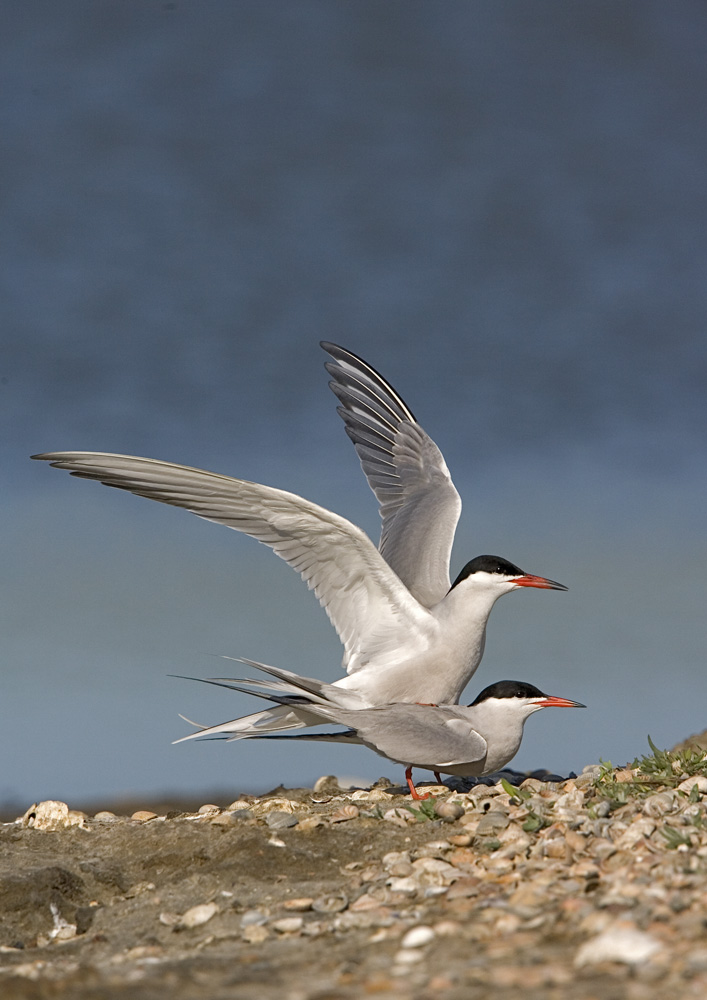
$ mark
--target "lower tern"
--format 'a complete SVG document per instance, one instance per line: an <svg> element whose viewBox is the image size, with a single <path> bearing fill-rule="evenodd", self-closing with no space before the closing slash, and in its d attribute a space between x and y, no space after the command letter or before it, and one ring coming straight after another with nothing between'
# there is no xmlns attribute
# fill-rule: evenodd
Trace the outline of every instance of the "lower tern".
<svg viewBox="0 0 707 1000"><path fill-rule="evenodd" d="M418 793L412 779L412 767L465 777L477 777L497 772L510 762L520 748L525 720L534 712L547 707L586 707L579 702L545 694L532 684L506 680L494 683L483 690L469 706L397 703L355 708L349 698L348 705L338 687L312 678L302 677L283 669L244 659L243 663L272 676L276 680L212 678L205 682L257 696L288 708L294 704L305 709L313 724L332 723L347 727L343 732L288 735L253 732L246 734L232 728L239 720L201 729L177 741L218 737L229 739L258 738L300 739L363 744L381 756L404 765L407 784L414 800L429 797Z"/></svg>

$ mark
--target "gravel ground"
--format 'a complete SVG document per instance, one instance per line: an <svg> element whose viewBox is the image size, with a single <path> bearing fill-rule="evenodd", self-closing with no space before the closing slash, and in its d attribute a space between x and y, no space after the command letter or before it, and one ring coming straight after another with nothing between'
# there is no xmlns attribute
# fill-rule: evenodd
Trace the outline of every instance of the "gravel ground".
<svg viewBox="0 0 707 1000"><path fill-rule="evenodd" d="M0 994L4 998L191 1000L236 997L246 1000L331 1000L366 996L455 1000L526 1000L636 1000L707 996L707 776L679 774L667 783L627 768L617 771L591 766L577 778L549 781L509 774L520 790L501 784L430 788L434 797L420 804L382 779L370 790L341 791L334 779L320 779L313 789L277 790L264 797L244 797L224 808L206 805L196 813L138 811L131 817L73 812L63 803L38 803L17 821L0 825Z"/></svg>

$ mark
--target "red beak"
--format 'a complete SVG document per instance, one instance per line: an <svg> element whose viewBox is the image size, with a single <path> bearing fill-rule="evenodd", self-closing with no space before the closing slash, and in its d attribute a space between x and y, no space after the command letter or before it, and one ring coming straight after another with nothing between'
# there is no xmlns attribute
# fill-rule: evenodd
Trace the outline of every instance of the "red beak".
<svg viewBox="0 0 707 1000"><path fill-rule="evenodd" d="M550 579L528 574L515 578L513 582L518 586L539 588L544 589L551 589L563 591L567 591L567 587Z"/></svg>
<svg viewBox="0 0 707 1000"><path fill-rule="evenodd" d="M554 696L548 696L542 699L539 699L534 703L541 707L570 707L585 708L585 705L576 701Z"/></svg>

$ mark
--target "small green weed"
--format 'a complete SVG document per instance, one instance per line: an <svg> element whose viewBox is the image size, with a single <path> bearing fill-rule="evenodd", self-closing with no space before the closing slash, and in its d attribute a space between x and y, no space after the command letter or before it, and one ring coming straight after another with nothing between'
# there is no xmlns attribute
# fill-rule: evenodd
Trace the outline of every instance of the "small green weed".
<svg viewBox="0 0 707 1000"><path fill-rule="evenodd" d="M689 777L702 775L707 777L707 753L699 748L674 751L660 750L648 735L648 741L652 754L636 758L631 766L638 769L645 775L653 780L668 785L675 785Z"/></svg>
<svg viewBox="0 0 707 1000"><path fill-rule="evenodd" d="M417 822L427 822L440 819L437 813L436 808L437 799L433 797L420 800L418 809L411 805L405 805L405 808L413 814L416 818Z"/></svg>
<svg viewBox="0 0 707 1000"><path fill-rule="evenodd" d="M691 846L692 842L688 833L684 833L666 824L664 828L660 830L661 835L665 838L668 849L676 849L682 845Z"/></svg>
<svg viewBox="0 0 707 1000"><path fill-rule="evenodd" d="M600 761L601 769L594 782L596 790L610 802L612 810L626 804L631 798L648 796L660 786L674 787L687 778L700 775L707 776L707 753L700 749L692 749L673 751L659 749L648 735L648 742L652 753L635 759L630 766L638 774L630 781L617 781L613 765L610 761ZM694 787L689 794L689 802L699 802L699 791Z"/></svg>
<svg viewBox="0 0 707 1000"><path fill-rule="evenodd" d="M512 784L505 779L501 779L501 784L504 790L511 798L513 805L521 805L531 798L532 792L528 789L522 789ZM528 807L528 815L523 824L522 829L526 832L534 832L549 825L549 822L535 812L532 808Z"/></svg>

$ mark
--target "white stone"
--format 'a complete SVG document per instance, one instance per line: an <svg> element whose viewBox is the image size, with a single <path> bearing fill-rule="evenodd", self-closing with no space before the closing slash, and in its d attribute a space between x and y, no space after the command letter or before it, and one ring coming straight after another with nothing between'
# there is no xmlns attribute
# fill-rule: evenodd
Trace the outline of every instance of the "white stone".
<svg viewBox="0 0 707 1000"><path fill-rule="evenodd" d="M445 861L430 857L421 857L411 864L416 873L423 872L445 875L451 874L458 875L458 869L452 865Z"/></svg>
<svg viewBox="0 0 707 1000"><path fill-rule="evenodd" d="M275 921L271 924L272 928L278 932L283 934L288 933L295 933L301 930L304 922L303 917L292 916L279 919Z"/></svg>
<svg viewBox="0 0 707 1000"><path fill-rule="evenodd" d="M645 815L655 818L658 818L674 810L676 803L676 792L672 790L655 793L648 797L643 804L642 810Z"/></svg>
<svg viewBox="0 0 707 1000"><path fill-rule="evenodd" d="M196 905L187 910L182 916L180 921L179 926L186 929L191 929L206 923L218 912L219 908L214 902Z"/></svg>
<svg viewBox="0 0 707 1000"><path fill-rule="evenodd" d="M574 961L575 966L580 967L610 961L636 966L644 964L661 950L661 944L650 935L639 930L629 922L620 922L609 927L602 933L586 942L579 948Z"/></svg>
<svg viewBox="0 0 707 1000"><path fill-rule="evenodd" d="M107 810L103 810L96 813L93 817L94 821L105 823L111 823L116 822L118 818L116 814Z"/></svg>
<svg viewBox="0 0 707 1000"><path fill-rule="evenodd" d="M555 803L555 810L562 809L573 811L577 811L583 806L584 796L581 790L575 787L571 787L568 791L558 797Z"/></svg>
<svg viewBox="0 0 707 1000"><path fill-rule="evenodd" d="M679 791L689 793L695 785L696 785L701 795L707 793L707 776L699 775L689 777L684 780L677 786Z"/></svg>
<svg viewBox="0 0 707 1000"><path fill-rule="evenodd" d="M49 938L59 941L65 941L70 940L77 935L77 925L68 923L61 915L56 904L50 902L50 908L54 924L53 928L49 933Z"/></svg>
<svg viewBox="0 0 707 1000"><path fill-rule="evenodd" d="M617 849L624 850L629 850L637 844L641 839L649 837L655 831L656 825L653 820L647 817L640 817L632 822L629 827L614 840L614 845Z"/></svg>
<svg viewBox="0 0 707 1000"><path fill-rule="evenodd" d="M410 811L401 807L396 807L387 810L383 816L384 821L392 822L404 828L409 823L414 822L414 816Z"/></svg>
<svg viewBox="0 0 707 1000"><path fill-rule="evenodd" d="M398 892L408 894L413 894L417 892L420 887L417 881L411 877L404 877L396 878L394 877L387 880L386 884L392 892Z"/></svg>
<svg viewBox="0 0 707 1000"><path fill-rule="evenodd" d="M404 936L401 942L402 949L411 949L423 947L431 942L435 937L435 932L431 927L424 925L419 925L409 930Z"/></svg>
<svg viewBox="0 0 707 1000"><path fill-rule="evenodd" d="M245 941L251 944L259 944L264 942L269 937L270 933L267 927L260 925L252 925L243 929L242 936Z"/></svg>
<svg viewBox="0 0 707 1000"><path fill-rule="evenodd" d="M86 817L84 813L70 810L66 803L53 800L47 800L37 804L33 804L22 817L21 825L35 829L52 831L73 826L85 826Z"/></svg>
<svg viewBox="0 0 707 1000"><path fill-rule="evenodd" d="M401 949L395 954L394 959L395 963L399 966L405 966L414 964L422 960L424 954L418 950L408 949Z"/></svg>
<svg viewBox="0 0 707 1000"><path fill-rule="evenodd" d="M389 870L400 863L410 864L410 853L406 851L391 851L384 855L381 859L384 869Z"/></svg>

